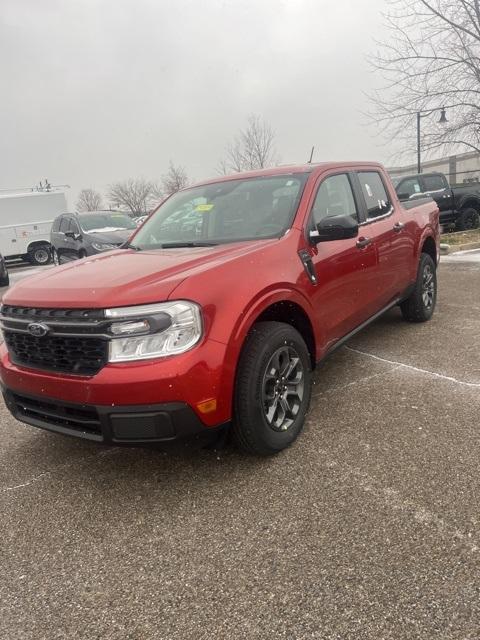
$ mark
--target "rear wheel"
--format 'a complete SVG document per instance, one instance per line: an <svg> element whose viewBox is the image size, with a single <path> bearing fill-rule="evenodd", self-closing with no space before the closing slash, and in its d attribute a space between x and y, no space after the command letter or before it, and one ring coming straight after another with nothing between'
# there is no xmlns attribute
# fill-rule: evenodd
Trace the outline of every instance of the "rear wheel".
<svg viewBox="0 0 480 640"><path fill-rule="evenodd" d="M247 339L239 363L236 382L234 416L232 431L234 441L242 450L259 455L270 455L278 452L287 447L297 438L303 427L311 396L312 376L310 356L302 336L291 326L280 322L260 322L255 325Z"/></svg>
<svg viewBox="0 0 480 640"><path fill-rule="evenodd" d="M52 252L52 256L53 264L57 266L60 265L59 257L57 252L53 247Z"/></svg>
<svg viewBox="0 0 480 640"><path fill-rule="evenodd" d="M421 256L414 289L409 297L404 301L400 305L403 316L406 320L413 322L424 322L429 320L432 316L436 305L437 289L436 266L430 255L422 252Z"/></svg>
<svg viewBox="0 0 480 640"><path fill-rule="evenodd" d="M49 264L51 259L51 254L48 245L40 245L33 248L29 251L28 256L30 261L33 265L37 265L41 266Z"/></svg>
<svg viewBox="0 0 480 640"><path fill-rule="evenodd" d="M480 225L480 218L479 214L477 210L473 208L467 208L460 212L456 221L456 229L460 231L464 231L478 228Z"/></svg>

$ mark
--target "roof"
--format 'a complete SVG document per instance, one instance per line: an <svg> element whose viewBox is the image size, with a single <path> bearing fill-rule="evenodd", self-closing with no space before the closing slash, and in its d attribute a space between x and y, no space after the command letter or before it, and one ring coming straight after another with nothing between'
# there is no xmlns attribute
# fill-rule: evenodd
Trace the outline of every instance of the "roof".
<svg viewBox="0 0 480 640"><path fill-rule="evenodd" d="M350 167L361 167L370 166L378 168L382 166L379 162L365 161L344 161L340 162L329 162L309 163L298 165L282 165L270 168L245 172L240 172L205 180L185 188L186 191L191 188L225 181L252 178L301 173L312 173L314 172L321 173L321 170Z"/></svg>

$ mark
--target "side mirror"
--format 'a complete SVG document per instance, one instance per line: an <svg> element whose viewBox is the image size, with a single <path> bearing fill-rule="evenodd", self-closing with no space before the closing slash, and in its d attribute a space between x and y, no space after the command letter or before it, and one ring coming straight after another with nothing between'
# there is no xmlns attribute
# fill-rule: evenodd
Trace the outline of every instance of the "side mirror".
<svg viewBox="0 0 480 640"><path fill-rule="evenodd" d="M409 200L410 196L408 193L398 193L397 195L400 201Z"/></svg>
<svg viewBox="0 0 480 640"><path fill-rule="evenodd" d="M310 238L314 243L352 238L357 237L359 229L358 223L352 216L346 215L338 215L336 216L328 217L321 220L316 226L315 230L310 231Z"/></svg>
<svg viewBox="0 0 480 640"><path fill-rule="evenodd" d="M66 233L65 231L65 236L70 238L76 241L81 239L82 235L75 232L69 231L67 231Z"/></svg>

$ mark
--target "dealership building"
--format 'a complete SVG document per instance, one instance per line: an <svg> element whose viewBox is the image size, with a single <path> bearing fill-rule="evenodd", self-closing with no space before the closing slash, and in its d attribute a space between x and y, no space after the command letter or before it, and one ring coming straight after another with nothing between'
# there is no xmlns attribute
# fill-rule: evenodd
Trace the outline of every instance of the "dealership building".
<svg viewBox="0 0 480 640"><path fill-rule="evenodd" d="M433 160L427 160L422 163L422 172L440 172L445 174L451 184L456 184L476 182L480 182L480 153L474 151L461 154L457 154ZM388 172L393 176L400 176L413 174L417 173L417 164L411 164L405 166L388 168Z"/></svg>

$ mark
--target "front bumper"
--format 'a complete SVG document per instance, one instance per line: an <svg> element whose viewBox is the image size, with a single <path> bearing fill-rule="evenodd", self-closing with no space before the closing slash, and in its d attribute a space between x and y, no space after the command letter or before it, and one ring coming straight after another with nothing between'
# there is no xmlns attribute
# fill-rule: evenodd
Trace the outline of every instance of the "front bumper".
<svg viewBox="0 0 480 640"><path fill-rule="evenodd" d="M98 407L101 413L111 408L156 406L174 403L189 406L205 428L214 428L231 420L231 401L233 390L234 369L225 365L225 345L207 339L199 346L183 354L161 359L119 364L108 364L93 376L76 376L23 367L11 362L5 344L0 344L0 381L3 386L22 396L51 399L56 403ZM205 413L200 410L199 405L211 399L216 399L216 409Z"/></svg>
<svg viewBox="0 0 480 640"><path fill-rule="evenodd" d="M2 387L2 391L6 405L16 419L27 424L61 434L109 444L144 444L158 442L164 442L191 437L197 434L216 431L216 429L207 429L194 412L186 403L174 402L159 404L111 406L82 405L60 401L42 396L27 395Z"/></svg>

